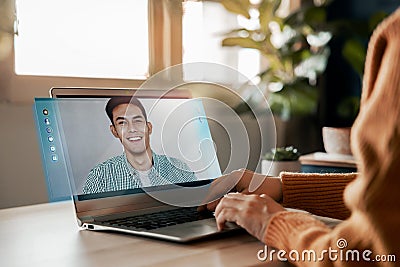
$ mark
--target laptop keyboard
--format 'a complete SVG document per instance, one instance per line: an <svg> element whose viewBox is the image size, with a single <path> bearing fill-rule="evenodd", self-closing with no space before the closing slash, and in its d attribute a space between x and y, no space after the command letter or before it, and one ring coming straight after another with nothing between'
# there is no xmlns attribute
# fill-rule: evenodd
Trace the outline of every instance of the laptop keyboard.
<svg viewBox="0 0 400 267"><path fill-rule="evenodd" d="M140 215L110 220L103 222L106 225L117 227L129 228L137 230L151 230L168 226L180 224L214 217L212 212L198 212L196 207L192 207L188 208L180 208L178 209L159 212Z"/></svg>

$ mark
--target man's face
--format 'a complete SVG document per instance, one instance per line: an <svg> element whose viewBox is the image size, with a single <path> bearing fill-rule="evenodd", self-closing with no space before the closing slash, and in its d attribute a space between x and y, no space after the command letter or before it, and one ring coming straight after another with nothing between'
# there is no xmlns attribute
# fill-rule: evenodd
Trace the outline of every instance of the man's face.
<svg viewBox="0 0 400 267"><path fill-rule="evenodd" d="M126 152L133 154L142 154L150 147L149 142L149 136L152 131L152 126L150 122L146 122L145 118L139 107L132 104L120 104L113 109L113 121L114 125L110 125L110 128L113 134L116 138L119 138Z"/></svg>

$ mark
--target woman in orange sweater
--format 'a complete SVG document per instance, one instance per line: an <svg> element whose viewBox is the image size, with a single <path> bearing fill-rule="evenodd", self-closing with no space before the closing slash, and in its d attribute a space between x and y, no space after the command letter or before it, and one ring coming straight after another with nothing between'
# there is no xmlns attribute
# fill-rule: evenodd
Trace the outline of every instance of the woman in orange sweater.
<svg viewBox="0 0 400 267"><path fill-rule="evenodd" d="M352 150L359 163L358 174L312 174L282 173L280 178L267 178L254 192L249 192L250 180L262 176L248 171L236 171L217 180L217 184L227 178L240 180L235 189L239 192L228 194L217 203L208 204L209 209L215 209L215 214L219 228L223 228L225 221L235 222L270 247L281 250L288 260L298 265L305 266L362 266L366 264L392 266L400 265L400 106L400 8L377 27L369 43L364 78L360 112L352 129ZM283 206L303 209L319 215L346 219L332 230L308 214L286 211ZM293 254L288 254L294 251L300 252L313 250L318 258L302 259ZM337 259L332 251L336 252ZM275 201L281 201L281 205Z"/></svg>

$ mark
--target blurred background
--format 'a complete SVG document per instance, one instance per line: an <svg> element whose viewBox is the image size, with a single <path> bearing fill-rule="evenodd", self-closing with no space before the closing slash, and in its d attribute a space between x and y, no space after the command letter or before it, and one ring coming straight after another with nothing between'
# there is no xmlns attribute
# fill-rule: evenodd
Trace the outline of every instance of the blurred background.
<svg viewBox="0 0 400 267"><path fill-rule="evenodd" d="M210 81L222 84L243 84L237 89L238 99L228 99L212 87L202 86L200 95L213 97L227 102L240 115L251 120L247 103L263 108L262 98L247 89L249 84L256 84L268 101L273 113L277 129L277 146L295 145L303 154L323 150L321 131L322 126L350 127L357 116L366 49L369 38L377 23L400 6L400 0L250 0L212 0L208 1L156 0L117 0L111 1L75 0L0 0L0 115L1 123L0 144L0 208L48 202L47 192L33 117L32 106L35 97L48 97L50 87L88 87L137 88L150 77L161 70L180 63L211 62L225 65L239 71L242 75L237 77L210 77ZM249 167L257 169L258 158Z"/></svg>

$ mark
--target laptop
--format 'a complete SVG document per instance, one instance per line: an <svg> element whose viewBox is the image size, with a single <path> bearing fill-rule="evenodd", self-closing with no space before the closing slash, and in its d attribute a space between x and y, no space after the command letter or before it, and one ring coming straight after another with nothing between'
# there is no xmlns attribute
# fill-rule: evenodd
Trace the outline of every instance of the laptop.
<svg viewBox="0 0 400 267"><path fill-rule="evenodd" d="M237 225L229 222L222 232L218 231L212 212L197 212L197 206L204 203L211 182L222 174L202 99L192 98L186 90L175 90L167 92L152 90L85 88L52 88L50 92L51 98L35 98L35 118L42 154L42 159L46 177L50 202L73 198L78 224L83 229L97 231L114 231L178 242L188 242L240 229ZM148 137L152 155L152 168L146 172L135 169L131 163L132 155L131 150L139 149L139 137L129 136L130 143L126 146L124 138L118 138L118 124L111 130L111 122L104 109L112 99L120 99L133 97L140 102L151 125L151 132ZM129 120L130 112L126 109L125 115ZM138 125L144 122L131 122ZM121 121L126 119L121 114ZM135 126L130 126L132 133Z"/></svg>

